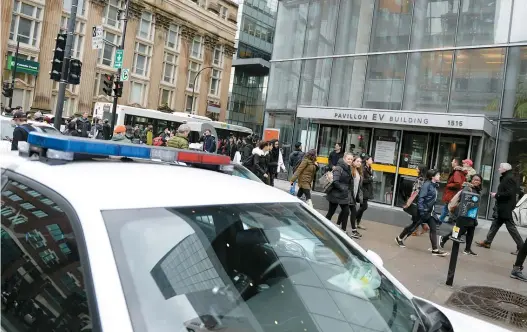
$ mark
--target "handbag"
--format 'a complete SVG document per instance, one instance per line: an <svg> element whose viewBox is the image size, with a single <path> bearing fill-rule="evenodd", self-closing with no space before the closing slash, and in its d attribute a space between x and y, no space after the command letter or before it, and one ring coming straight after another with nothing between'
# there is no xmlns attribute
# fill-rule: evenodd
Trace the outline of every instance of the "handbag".
<svg viewBox="0 0 527 332"><path fill-rule="evenodd" d="M516 206L512 212L513 220L516 226L521 227L527 227L527 194L526 194L517 202Z"/></svg>
<svg viewBox="0 0 527 332"><path fill-rule="evenodd" d="M330 192L333 186L333 175L332 171L328 171L319 179L319 183L322 187L324 193L326 193Z"/></svg>

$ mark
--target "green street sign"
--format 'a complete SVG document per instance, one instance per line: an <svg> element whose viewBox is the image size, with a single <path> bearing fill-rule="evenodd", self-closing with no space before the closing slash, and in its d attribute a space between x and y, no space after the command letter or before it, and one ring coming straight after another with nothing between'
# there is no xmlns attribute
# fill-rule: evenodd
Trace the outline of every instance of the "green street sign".
<svg viewBox="0 0 527 332"><path fill-rule="evenodd" d="M16 72L19 73L26 73L30 75L37 76L39 71L39 66L41 65L37 62L18 58ZM13 56L8 56L7 61L7 66L6 66L8 70L13 70L15 63L15 57Z"/></svg>
<svg viewBox="0 0 527 332"><path fill-rule="evenodd" d="M124 54L123 56L123 50L121 49L117 49L115 55L114 64L114 68L122 68Z"/></svg>

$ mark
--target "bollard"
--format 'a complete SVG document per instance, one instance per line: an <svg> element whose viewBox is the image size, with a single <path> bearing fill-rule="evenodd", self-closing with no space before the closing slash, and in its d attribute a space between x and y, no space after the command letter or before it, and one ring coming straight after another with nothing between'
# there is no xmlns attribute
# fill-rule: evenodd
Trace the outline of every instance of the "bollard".
<svg viewBox="0 0 527 332"><path fill-rule="evenodd" d="M446 285L451 286L453 285L453 281L454 279L458 256L459 251L459 247L461 243L465 243L466 242L456 237L450 236L450 240L454 241L453 242L452 250L447 275ZM453 227L456 228L458 227Z"/></svg>

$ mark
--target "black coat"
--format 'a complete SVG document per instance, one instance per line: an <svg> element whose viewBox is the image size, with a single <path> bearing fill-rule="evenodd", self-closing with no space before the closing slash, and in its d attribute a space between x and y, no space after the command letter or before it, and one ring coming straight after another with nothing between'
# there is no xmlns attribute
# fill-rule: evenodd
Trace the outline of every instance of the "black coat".
<svg viewBox="0 0 527 332"><path fill-rule="evenodd" d="M339 160L343 158L344 154L344 151L341 150L341 151L337 153L334 149L330 154L328 158L328 166L330 170L331 170L333 166L337 166Z"/></svg>
<svg viewBox="0 0 527 332"><path fill-rule="evenodd" d="M277 172L278 167L278 163L280 151L278 148L273 147L269 152L269 173L274 174L278 173Z"/></svg>
<svg viewBox="0 0 527 332"><path fill-rule="evenodd" d="M364 199L370 200L374 198L373 191L373 171L370 166L366 165L365 165L363 169L363 173L362 186L363 191Z"/></svg>
<svg viewBox="0 0 527 332"><path fill-rule="evenodd" d="M241 153L241 160L243 161L247 159L252 155L253 147L250 143L248 143L244 145L241 147L240 155Z"/></svg>
<svg viewBox="0 0 527 332"><path fill-rule="evenodd" d="M332 203L343 204L349 204L350 198L350 190L352 178L351 174L351 170L350 166L345 163L343 159L340 159L337 163L336 167L333 171L333 181L332 188L326 196L327 200Z"/></svg>
<svg viewBox="0 0 527 332"><path fill-rule="evenodd" d="M255 152L254 155L253 165L251 169L252 172L263 181L267 184L267 180L264 176L264 174L267 174L269 170L269 154L265 155L258 153L260 152Z"/></svg>
<svg viewBox="0 0 527 332"><path fill-rule="evenodd" d="M512 212L514 209L517 202L517 196L519 193L519 187L517 182L514 178L511 170L504 172L500 178L500 183L497 190L495 197L496 201L498 218L503 219L512 219Z"/></svg>

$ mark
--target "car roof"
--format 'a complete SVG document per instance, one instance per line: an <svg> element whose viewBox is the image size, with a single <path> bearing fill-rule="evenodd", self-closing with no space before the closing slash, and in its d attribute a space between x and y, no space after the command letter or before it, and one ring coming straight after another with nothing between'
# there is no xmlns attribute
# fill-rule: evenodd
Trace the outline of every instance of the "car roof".
<svg viewBox="0 0 527 332"><path fill-rule="evenodd" d="M146 161L124 162L116 159L100 161L76 161L61 165L51 165L19 156L16 150L0 153L0 166L13 171L43 184L63 196L76 208L80 205L89 205L99 210L164 207L258 203L299 202L297 198L280 190L258 182L212 171L192 167L178 166Z"/></svg>

